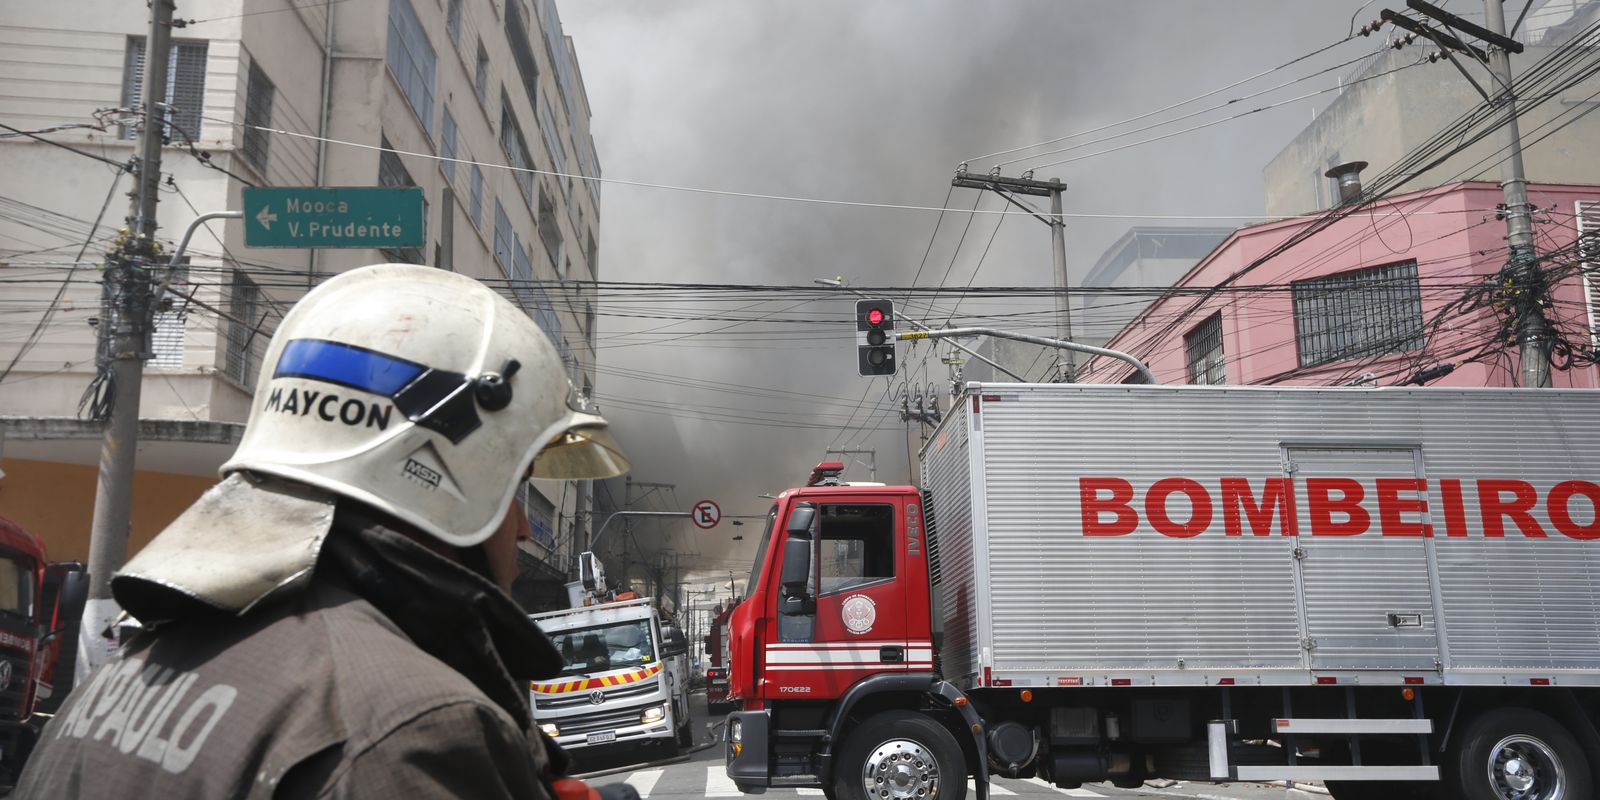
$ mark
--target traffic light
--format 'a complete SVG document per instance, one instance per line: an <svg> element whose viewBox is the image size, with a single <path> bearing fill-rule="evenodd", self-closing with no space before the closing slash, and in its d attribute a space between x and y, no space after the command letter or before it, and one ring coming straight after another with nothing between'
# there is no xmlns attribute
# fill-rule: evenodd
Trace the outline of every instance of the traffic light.
<svg viewBox="0 0 1600 800"><path fill-rule="evenodd" d="M893 302L888 300L862 300L857 302L856 316L858 351L858 373L863 376L875 376L892 375L896 373Z"/></svg>

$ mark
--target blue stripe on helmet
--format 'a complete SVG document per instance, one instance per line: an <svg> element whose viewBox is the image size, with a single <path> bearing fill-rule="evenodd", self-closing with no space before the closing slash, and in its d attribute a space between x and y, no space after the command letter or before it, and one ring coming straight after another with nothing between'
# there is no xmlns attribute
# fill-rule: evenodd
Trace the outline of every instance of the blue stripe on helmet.
<svg viewBox="0 0 1600 800"><path fill-rule="evenodd" d="M311 339L296 339L286 343L272 377L298 377L338 384L386 397L392 397L428 369L419 364L355 346L331 341Z"/></svg>

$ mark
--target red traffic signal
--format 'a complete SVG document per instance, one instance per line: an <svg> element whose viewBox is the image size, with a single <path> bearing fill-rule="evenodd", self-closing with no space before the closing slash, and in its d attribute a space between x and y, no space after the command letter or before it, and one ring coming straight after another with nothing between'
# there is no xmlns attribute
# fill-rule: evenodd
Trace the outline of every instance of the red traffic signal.
<svg viewBox="0 0 1600 800"><path fill-rule="evenodd" d="M865 376L892 375L896 373L893 304L887 300L862 300L857 303L858 374Z"/></svg>

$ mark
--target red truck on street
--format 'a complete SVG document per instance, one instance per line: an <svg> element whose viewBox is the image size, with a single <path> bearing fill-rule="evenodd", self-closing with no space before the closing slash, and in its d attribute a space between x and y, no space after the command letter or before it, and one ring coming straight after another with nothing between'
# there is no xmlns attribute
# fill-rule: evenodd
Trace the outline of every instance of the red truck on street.
<svg viewBox="0 0 1600 800"><path fill-rule="evenodd" d="M970 784L986 799L990 776L1041 780L1066 790L1094 781L1132 788L1154 778L1200 781L1322 781L1337 800L1594 800L1600 751L1600 394L1590 390L1107 386L970 383L921 450L922 487L847 483L840 462L820 463L805 486L781 492L770 510L745 600L732 613L726 771L742 792L760 794L770 787L820 787L831 800L963 800Z"/></svg>
<svg viewBox="0 0 1600 800"><path fill-rule="evenodd" d="M59 707L72 687L79 627L87 595L88 577L80 563L50 563L39 539L8 518L0 517L0 786L14 785L46 719Z"/></svg>
<svg viewBox="0 0 1600 800"><path fill-rule="evenodd" d="M729 623L737 602L736 598L715 607L704 642L708 663L706 670L706 692L708 711L711 715L725 714L733 708L728 702L729 642Z"/></svg>

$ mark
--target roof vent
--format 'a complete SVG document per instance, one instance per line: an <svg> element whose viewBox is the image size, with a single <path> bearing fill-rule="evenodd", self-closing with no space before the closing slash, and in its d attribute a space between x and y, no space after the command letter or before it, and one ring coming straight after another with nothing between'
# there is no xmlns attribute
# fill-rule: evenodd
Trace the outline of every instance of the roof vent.
<svg viewBox="0 0 1600 800"><path fill-rule="evenodd" d="M1336 180L1339 191L1339 205L1347 205L1355 202L1360 198L1362 191L1360 172L1368 166L1368 162L1362 161L1354 161L1338 165L1331 168L1325 173L1326 177Z"/></svg>

